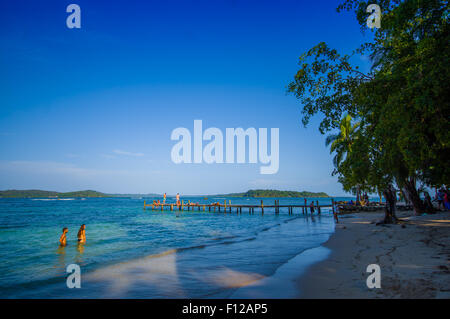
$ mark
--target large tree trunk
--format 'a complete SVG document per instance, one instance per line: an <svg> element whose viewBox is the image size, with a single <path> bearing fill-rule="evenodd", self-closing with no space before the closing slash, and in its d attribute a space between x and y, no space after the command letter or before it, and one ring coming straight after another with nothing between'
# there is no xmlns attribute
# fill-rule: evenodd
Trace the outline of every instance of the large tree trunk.
<svg viewBox="0 0 450 319"><path fill-rule="evenodd" d="M410 202L409 197L405 189L403 188L400 189L400 194L403 199L405 203L405 205L409 205Z"/></svg>
<svg viewBox="0 0 450 319"><path fill-rule="evenodd" d="M406 179L406 180L404 184L404 189L409 200L412 204L415 215L420 215L424 212L425 208L417 190L416 187L415 179L411 177L411 178Z"/></svg>
<svg viewBox="0 0 450 319"><path fill-rule="evenodd" d="M359 184L357 187L356 196L356 204L359 205L360 205L361 196L360 194L361 192Z"/></svg>
<svg viewBox="0 0 450 319"><path fill-rule="evenodd" d="M390 186L386 188L383 192L386 201L385 212L385 217L383 223L386 224L396 223L397 222L396 213L396 203L397 199L395 190L390 184Z"/></svg>

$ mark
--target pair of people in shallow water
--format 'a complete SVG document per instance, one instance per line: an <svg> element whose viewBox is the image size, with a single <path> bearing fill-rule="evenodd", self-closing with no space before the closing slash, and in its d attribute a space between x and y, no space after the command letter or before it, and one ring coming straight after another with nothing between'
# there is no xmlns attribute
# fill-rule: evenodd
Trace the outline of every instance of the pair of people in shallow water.
<svg viewBox="0 0 450 319"><path fill-rule="evenodd" d="M86 227L84 223L80 228L77 234L78 242L80 244L84 244L86 241L86 236L85 231ZM66 227L64 227L62 231L62 234L59 240L61 246L66 246L67 242L66 236L68 232L68 228Z"/></svg>

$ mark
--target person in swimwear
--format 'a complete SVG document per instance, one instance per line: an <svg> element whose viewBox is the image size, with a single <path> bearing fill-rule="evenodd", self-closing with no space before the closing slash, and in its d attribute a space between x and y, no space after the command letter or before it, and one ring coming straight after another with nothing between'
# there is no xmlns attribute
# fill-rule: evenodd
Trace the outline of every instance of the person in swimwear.
<svg viewBox="0 0 450 319"><path fill-rule="evenodd" d="M79 244L87 242L86 241L85 228L86 228L85 224L82 224L79 230L77 235L78 239L78 242Z"/></svg>
<svg viewBox="0 0 450 319"><path fill-rule="evenodd" d="M62 231L62 235L61 235L59 240L60 244L60 246L64 247L65 245L66 247L66 241L67 243L66 237L67 231L68 233L68 228L66 227L64 227Z"/></svg>
<svg viewBox="0 0 450 319"><path fill-rule="evenodd" d="M163 202L165 205L166 199L166 193L164 193L163 198Z"/></svg>
<svg viewBox="0 0 450 319"><path fill-rule="evenodd" d="M177 193L176 198L176 204L179 205L180 205L180 197L179 193Z"/></svg>

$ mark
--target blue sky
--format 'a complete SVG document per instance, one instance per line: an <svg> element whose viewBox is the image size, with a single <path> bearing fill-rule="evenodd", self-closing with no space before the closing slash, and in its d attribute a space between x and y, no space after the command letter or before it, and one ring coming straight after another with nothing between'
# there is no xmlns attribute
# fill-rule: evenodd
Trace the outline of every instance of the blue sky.
<svg viewBox="0 0 450 319"><path fill-rule="evenodd" d="M306 129L301 125L300 102L286 93L286 87L298 68L297 64L299 55L321 41L348 54L371 33L362 35L353 14L336 12L338 1L242 1L238 0L178 1L92 1L33 1L7 0L0 3L0 93L0 189L26 189L33 188L63 191L91 189L112 193L159 193L206 194L244 191L251 188L271 188L295 190L325 191L333 195L344 194L336 178L331 176L332 158L324 144L325 137L318 132L319 116ZM169 154L175 142L170 140L171 131L179 126L192 130L194 119L202 119L204 127L233 128L280 128L280 167L277 174L263 176L259 172L260 164L174 164ZM66 8L71 2L81 6L81 29L67 29L65 22L67 17ZM363 68L368 68L367 61L356 61Z"/></svg>

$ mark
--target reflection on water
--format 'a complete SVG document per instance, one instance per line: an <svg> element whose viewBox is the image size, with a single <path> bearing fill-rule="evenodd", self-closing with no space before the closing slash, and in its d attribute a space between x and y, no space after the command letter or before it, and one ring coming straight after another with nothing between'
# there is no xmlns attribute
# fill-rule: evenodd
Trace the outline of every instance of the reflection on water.
<svg viewBox="0 0 450 319"><path fill-rule="evenodd" d="M56 252L58 255L58 263L56 267L56 268L63 269L65 268L65 257L66 253L65 248L67 247L60 245L57 250Z"/></svg>
<svg viewBox="0 0 450 319"><path fill-rule="evenodd" d="M99 269L83 277L84 282L90 287L101 287L101 296L105 298L122 298L129 297L132 292L142 291L142 295L151 291L155 295L159 296L186 297L180 284L177 269L177 263L176 261L177 255L175 251L170 252L126 262L120 263Z"/></svg>
<svg viewBox="0 0 450 319"><path fill-rule="evenodd" d="M264 276L260 274L256 273L249 273L235 270L225 267L211 271L204 276L198 276L199 279L205 282L212 283L220 287L227 288L237 288L245 286L264 278Z"/></svg>
<svg viewBox="0 0 450 319"><path fill-rule="evenodd" d="M85 244L83 243L77 243L77 252L78 252L75 258L76 263L81 265L82 263L83 265L83 260L82 256L84 252L85 248Z"/></svg>
<svg viewBox="0 0 450 319"><path fill-rule="evenodd" d="M78 243L77 246L77 250L81 256L82 253L83 255L84 249L84 244L82 243Z"/></svg>
<svg viewBox="0 0 450 319"><path fill-rule="evenodd" d="M282 208L279 215L269 208L265 209L264 216L260 214L232 213L161 211L142 210L143 201L129 198L113 198L64 201L35 201L27 199L0 199L0 224L3 228L0 234L0 297L15 297L32 298L43 296L61 298L91 298L122 297L136 298L199 297L226 297L236 288L272 274L282 264L305 249L318 246L326 240L334 228L333 216L323 209L321 217L316 215L313 220L298 209L291 215ZM80 245L72 232L65 247L58 247L61 227L76 229L85 222L89 228L89 242ZM66 266L73 263L80 265L82 273L82 288L68 291L65 282ZM230 198L234 204L260 204L260 199L242 199ZM303 199L280 199L280 204L303 204ZM203 198L188 198L193 202L203 203ZM329 203L331 199L319 199L319 203Z"/></svg>

